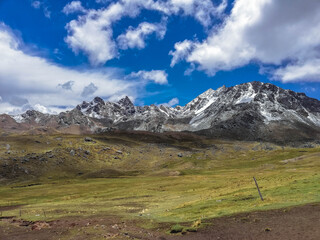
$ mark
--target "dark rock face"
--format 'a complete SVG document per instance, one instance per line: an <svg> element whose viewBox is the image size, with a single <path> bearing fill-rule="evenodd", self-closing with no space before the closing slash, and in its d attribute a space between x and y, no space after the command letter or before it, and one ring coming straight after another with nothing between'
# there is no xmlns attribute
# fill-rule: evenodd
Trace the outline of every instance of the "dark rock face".
<svg viewBox="0 0 320 240"><path fill-rule="evenodd" d="M123 111L122 110L122 114L126 116L130 116L134 114L136 111L134 106L130 99L126 96L126 97L122 99L119 102L118 100L118 105L122 107Z"/></svg>
<svg viewBox="0 0 320 240"><path fill-rule="evenodd" d="M99 97L95 97L93 101L96 103L98 103L102 105L105 105L105 103L103 99Z"/></svg>
<svg viewBox="0 0 320 240"><path fill-rule="evenodd" d="M90 102L84 102L71 111L61 113L57 115L50 115L31 110L18 117L20 124L33 124L43 126L50 126L57 129L65 129L76 125L88 132L103 132L117 129L124 130L137 130L157 132L170 131L189 131L207 135L213 137L247 140L284 141L314 139L320 139L320 103L317 99L309 98L303 93L298 93L280 88L270 83L252 82L230 87L222 87L216 90L209 89L184 106L169 107L152 105L148 106L135 106L127 96L115 103L105 101L97 96Z"/></svg>

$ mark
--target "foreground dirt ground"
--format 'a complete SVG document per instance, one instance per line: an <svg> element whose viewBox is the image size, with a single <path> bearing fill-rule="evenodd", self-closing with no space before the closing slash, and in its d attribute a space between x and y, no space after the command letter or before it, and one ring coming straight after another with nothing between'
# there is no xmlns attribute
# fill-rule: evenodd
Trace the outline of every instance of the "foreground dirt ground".
<svg viewBox="0 0 320 240"><path fill-rule="evenodd" d="M308 205L276 210L240 214L233 216L219 218L209 221L210 225L204 229L200 230L199 233L182 236L178 239L185 239L189 240L194 239L208 240L221 239L277 239L300 240L304 239L313 240L320 239L320 204L310 204ZM175 239L177 238L166 238L169 239Z"/></svg>
<svg viewBox="0 0 320 240"><path fill-rule="evenodd" d="M199 239L209 240L218 239L279 239L302 240L300 239L316 240L320 239L320 203L275 210L257 212L245 213L208 220L202 223L204 226L194 233L178 234L164 234L170 225L164 224L156 229L147 230L139 227L139 222L135 221L128 221L124 222L112 216L108 217L95 217L83 219L79 218L73 218L49 222L27 222L19 219L11 218L1 218L0 231L0 240L18 240L22 239L27 240L72 239L76 240L87 239L148 239L169 240L182 239L186 240Z"/></svg>

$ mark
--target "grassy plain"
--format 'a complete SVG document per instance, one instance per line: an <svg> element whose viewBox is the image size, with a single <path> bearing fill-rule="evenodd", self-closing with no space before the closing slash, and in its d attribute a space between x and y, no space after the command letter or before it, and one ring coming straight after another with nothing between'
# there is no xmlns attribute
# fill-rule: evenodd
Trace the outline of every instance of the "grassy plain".
<svg viewBox="0 0 320 240"><path fill-rule="evenodd" d="M84 136L67 135L5 136L1 137L0 172L2 179L0 187L0 207L3 216L14 216L33 221L43 220L48 221L71 217L116 216L122 219L135 220L144 228L155 228L162 223L191 225L197 221L242 212L272 209L305 204L320 201L319 183L320 179L320 148L316 146L309 148L282 147L267 143L226 141L219 141L196 137L182 139L176 136L128 135L102 135L90 136L94 141L84 141ZM255 175L265 200L261 202L253 180ZM7 153L7 144L10 144L10 154ZM7 206L19 206L11 208Z"/></svg>

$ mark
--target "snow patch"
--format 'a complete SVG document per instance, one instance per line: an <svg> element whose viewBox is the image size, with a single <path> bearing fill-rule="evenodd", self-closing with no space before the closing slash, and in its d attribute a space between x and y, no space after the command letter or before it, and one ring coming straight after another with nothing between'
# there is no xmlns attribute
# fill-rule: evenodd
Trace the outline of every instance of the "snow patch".
<svg viewBox="0 0 320 240"><path fill-rule="evenodd" d="M16 116L11 116L11 118L13 118L17 123L21 123L25 122L25 119L20 115L14 115Z"/></svg>
<svg viewBox="0 0 320 240"><path fill-rule="evenodd" d="M245 92L245 94L241 95L238 100L237 100L235 104L245 103L249 103L250 102L255 98L256 94L251 84L249 84L249 88L248 91Z"/></svg>
<svg viewBox="0 0 320 240"><path fill-rule="evenodd" d="M104 117L94 112L91 113L87 115L89 116L89 117L98 119L102 119Z"/></svg>
<svg viewBox="0 0 320 240"><path fill-rule="evenodd" d="M264 117L265 117L266 120L264 121L267 122L281 120L281 117L277 116L274 116L276 115L269 112L264 109L260 111L261 115Z"/></svg>
<svg viewBox="0 0 320 240"><path fill-rule="evenodd" d="M159 110L164 113L169 117L169 114L168 113L161 109L161 108L160 106Z"/></svg>
<svg viewBox="0 0 320 240"><path fill-rule="evenodd" d="M313 115L315 114L307 113L309 114L307 118L315 124L315 125L320 126L320 117L318 116Z"/></svg>
<svg viewBox="0 0 320 240"><path fill-rule="evenodd" d="M208 103L203 106L203 107L196 111L195 112L196 116L197 115L202 112L215 102L217 99L217 97L215 97L210 99L209 99Z"/></svg>

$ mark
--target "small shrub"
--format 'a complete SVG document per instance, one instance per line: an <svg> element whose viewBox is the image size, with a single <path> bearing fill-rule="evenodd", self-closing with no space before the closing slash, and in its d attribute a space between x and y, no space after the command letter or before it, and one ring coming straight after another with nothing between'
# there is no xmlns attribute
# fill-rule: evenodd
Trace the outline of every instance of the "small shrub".
<svg viewBox="0 0 320 240"><path fill-rule="evenodd" d="M172 226L170 230L170 233L178 233L182 232L184 228L182 228L184 227L178 224L177 224L173 226Z"/></svg>

